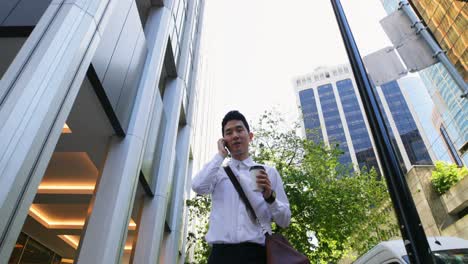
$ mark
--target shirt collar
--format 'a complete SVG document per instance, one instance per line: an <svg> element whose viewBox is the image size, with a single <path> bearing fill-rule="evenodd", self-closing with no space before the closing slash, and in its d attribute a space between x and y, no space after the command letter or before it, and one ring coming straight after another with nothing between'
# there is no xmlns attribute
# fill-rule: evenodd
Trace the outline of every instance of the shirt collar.
<svg viewBox="0 0 468 264"><path fill-rule="evenodd" d="M243 165L249 168L255 165L257 165L256 164L250 156L249 157L241 161L237 160L238 159L231 158L230 162L229 162L231 166L237 167L242 164Z"/></svg>

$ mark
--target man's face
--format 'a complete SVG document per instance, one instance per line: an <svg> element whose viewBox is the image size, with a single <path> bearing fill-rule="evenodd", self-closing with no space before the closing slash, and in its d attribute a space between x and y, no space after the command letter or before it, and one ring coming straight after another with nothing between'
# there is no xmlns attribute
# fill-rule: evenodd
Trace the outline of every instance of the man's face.
<svg viewBox="0 0 468 264"><path fill-rule="evenodd" d="M249 144L253 137L253 133L249 132L242 121L238 120L232 120L227 122L224 128L224 139L227 146L233 157L237 159L244 159L248 157L248 152Z"/></svg>

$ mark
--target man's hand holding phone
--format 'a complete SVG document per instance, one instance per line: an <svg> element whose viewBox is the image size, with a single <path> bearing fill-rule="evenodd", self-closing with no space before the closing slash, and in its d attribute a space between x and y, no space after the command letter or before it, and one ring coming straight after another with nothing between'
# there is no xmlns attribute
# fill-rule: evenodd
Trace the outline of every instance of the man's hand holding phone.
<svg viewBox="0 0 468 264"><path fill-rule="evenodd" d="M219 154L225 158L226 156L227 158L228 152L227 147L224 139L222 138L220 139L219 139L217 143L218 145L218 150Z"/></svg>

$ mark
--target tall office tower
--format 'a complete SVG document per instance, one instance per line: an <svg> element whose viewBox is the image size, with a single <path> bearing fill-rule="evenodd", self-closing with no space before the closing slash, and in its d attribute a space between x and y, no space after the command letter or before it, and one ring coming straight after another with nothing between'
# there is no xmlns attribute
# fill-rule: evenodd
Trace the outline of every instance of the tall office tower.
<svg viewBox="0 0 468 264"><path fill-rule="evenodd" d="M323 140L327 145L338 143L340 148L344 153L340 158L340 163L345 164L354 164L354 169L361 168L365 166L380 171L372 140L369 135L369 128L367 122L362 114L362 105L356 94L354 81L349 67L345 65L328 68L322 67L318 68L312 73L295 79L295 85L297 101L301 108L303 115L304 127L307 138L311 139L317 142ZM309 132L318 129L318 135Z"/></svg>
<svg viewBox="0 0 468 264"><path fill-rule="evenodd" d="M203 91L199 90L197 75L201 74L199 54L204 4L204 0L88 0L84 1L46 0L0 1L0 152L0 263L183 263L186 227L185 201L189 184L194 153L192 131L196 106Z"/></svg>
<svg viewBox="0 0 468 264"><path fill-rule="evenodd" d="M304 121L304 129L319 129L319 136L315 137L310 133L305 134L310 140L323 140L327 145L337 141L344 153L340 160L344 164L352 162L355 168L369 167L379 168L379 164L377 159L373 140L370 136L370 128L364 114L361 100L349 65L341 65L334 67L320 67L312 73L295 79L297 101L302 110ZM430 157L416 123L397 82L393 81L376 88L381 106L385 110L387 126L391 128L390 132L393 142L397 146L397 150L403 169L408 169L413 165L432 164Z"/></svg>
<svg viewBox="0 0 468 264"><path fill-rule="evenodd" d="M440 120L435 123L439 136L436 140L443 142L447 146L443 149L437 149L437 156L449 156L452 161L459 165L468 164L468 122L466 122L466 116L468 116L468 100L461 98L462 93L460 89L449 74L445 67L440 63L438 63L418 72L431 97L435 106L435 120ZM438 42L442 49L446 50L448 58L455 66L466 82L468 78L467 62L468 60L468 37L466 23L468 6L466 1L450 0L414 0L410 1L421 19L423 20ZM389 14L397 11L399 0L381 0L385 10ZM439 143L434 142L430 142L431 145Z"/></svg>

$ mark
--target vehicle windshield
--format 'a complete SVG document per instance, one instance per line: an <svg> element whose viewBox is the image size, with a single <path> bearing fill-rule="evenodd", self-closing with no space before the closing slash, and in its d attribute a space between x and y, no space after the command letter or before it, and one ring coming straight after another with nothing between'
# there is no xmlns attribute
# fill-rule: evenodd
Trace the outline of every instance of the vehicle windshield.
<svg viewBox="0 0 468 264"><path fill-rule="evenodd" d="M468 249L450 249L452 250L447 250L437 251L433 252L434 257L435 255L436 264L468 264ZM408 264L410 263L409 259L407 255L406 255L402 257Z"/></svg>

